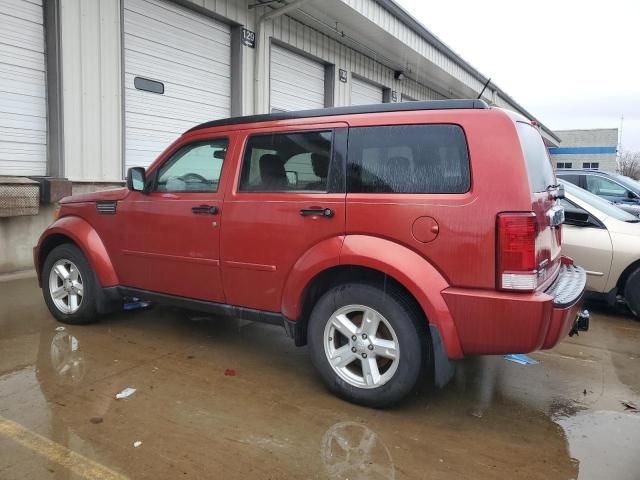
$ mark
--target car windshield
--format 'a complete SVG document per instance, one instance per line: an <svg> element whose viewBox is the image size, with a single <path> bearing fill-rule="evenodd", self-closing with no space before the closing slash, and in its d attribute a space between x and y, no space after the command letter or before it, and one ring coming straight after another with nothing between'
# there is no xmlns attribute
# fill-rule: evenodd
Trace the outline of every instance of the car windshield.
<svg viewBox="0 0 640 480"><path fill-rule="evenodd" d="M612 175L621 183L636 193L640 194L640 182L637 181L629 177L617 174Z"/></svg>
<svg viewBox="0 0 640 480"><path fill-rule="evenodd" d="M564 184L565 191L599 210L609 216L621 221L632 223L636 223L640 221L639 219L631 214L624 211L608 201L570 183L564 180L558 180L563 186Z"/></svg>

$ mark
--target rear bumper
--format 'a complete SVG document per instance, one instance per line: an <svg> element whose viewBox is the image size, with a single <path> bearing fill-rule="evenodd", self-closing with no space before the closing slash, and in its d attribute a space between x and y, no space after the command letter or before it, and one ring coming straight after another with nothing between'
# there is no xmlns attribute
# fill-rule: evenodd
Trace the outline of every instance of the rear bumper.
<svg viewBox="0 0 640 480"><path fill-rule="evenodd" d="M580 310L586 282L586 273L582 268L569 264L563 264L554 283L544 292L526 293L511 293L492 290L480 290L449 288L442 292L456 326L464 355L524 353L553 347L570 332Z"/></svg>
<svg viewBox="0 0 640 480"><path fill-rule="evenodd" d="M557 279L545 293L553 297L553 306L551 322L541 349L548 349L552 348L560 341L567 336L572 329L576 320L581 307L586 283L586 274L585 270L574 265L562 265L560 273Z"/></svg>

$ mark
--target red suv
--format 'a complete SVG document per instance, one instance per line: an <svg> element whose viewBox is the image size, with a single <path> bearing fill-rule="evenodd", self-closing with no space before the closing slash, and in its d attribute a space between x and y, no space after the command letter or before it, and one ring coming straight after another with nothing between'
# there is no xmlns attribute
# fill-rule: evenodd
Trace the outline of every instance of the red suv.
<svg viewBox="0 0 640 480"><path fill-rule="evenodd" d="M540 132L525 118L477 100L448 100L278 113L214 121L194 127L174 142L148 169L134 168L128 172L127 188L63 198L57 220L43 233L33 254L47 306L58 320L80 325L121 307L125 298L134 297L284 326L297 345L309 344L312 361L330 390L351 401L372 406L390 405L408 394L420 380L431 377L438 386L446 384L452 373L452 361L469 355L523 352L551 348L573 328L585 285L585 272L560 254L562 211L556 199L561 195Z"/></svg>

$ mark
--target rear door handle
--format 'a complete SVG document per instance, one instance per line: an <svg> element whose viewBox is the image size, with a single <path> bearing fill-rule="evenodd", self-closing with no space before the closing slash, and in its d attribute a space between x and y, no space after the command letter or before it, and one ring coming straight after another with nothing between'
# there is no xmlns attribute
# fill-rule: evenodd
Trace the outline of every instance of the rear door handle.
<svg viewBox="0 0 640 480"><path fill-rule="evenodd" d="M218 212L218 208L214 206L206 205L202 205L198 206L192 207L192 213L197 214L203 214L216 215Z"/></svg>
<svg viewBox="0 0 640 480"><path fill-rule="evenodd" d="M304 217L309 216L321 216L329 218L333 217L335 214L334 210L328 208L324 208L316 207L318 208L300 209L300 215Z"/></svg>

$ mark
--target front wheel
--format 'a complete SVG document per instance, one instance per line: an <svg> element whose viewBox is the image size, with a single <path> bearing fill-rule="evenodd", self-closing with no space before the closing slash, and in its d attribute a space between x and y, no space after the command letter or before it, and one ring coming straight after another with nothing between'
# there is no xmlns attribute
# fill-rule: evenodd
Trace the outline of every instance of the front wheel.
<svg viewBox="0 0 640 480"><path fill-rule="evenodd" d="M43 266L41 280L43 295L48 308L52 315L62 322L72 324L85 324L97 320L96 301L96 294L98 286L95 276L82 252L77 246L70 244L62 244L51 251L46 258Z"/></svg>
<svg viewBox="0 0 640 480"><path fill-rule="evenodd" d="M416 307L404 293L393 288L382 289L370 284L356 283L334 287L324 294L315 305L309 321L308 338L312 360L321 377L331 391L348 401L372 407L386 407L398 402L411 392L424 376L425 368L431 363L431 350L426 322L416 311Z"/></svg>

